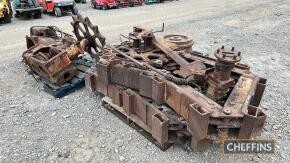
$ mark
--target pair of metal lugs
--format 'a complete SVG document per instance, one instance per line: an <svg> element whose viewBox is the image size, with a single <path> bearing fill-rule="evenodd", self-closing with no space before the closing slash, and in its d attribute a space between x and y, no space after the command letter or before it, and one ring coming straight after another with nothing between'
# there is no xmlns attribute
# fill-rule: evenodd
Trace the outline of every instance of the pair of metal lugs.
<svg viewBox="0 0 290 163"><path fill-rule="evenodd" d="M181 55L183 59L193 63L199 62L205 65L204 69L196 74L203 72L203 79L199 80L193 85L181 84L169 80L165 77L155 72L141 67L118 53L113 49L109 48L103 50L100 59L96 64L96 66L87 72L85 77L86 87L94 91L100 92L105 95L104 102L117 110L152 135L161 147L191 138L191 145L194 150L203 150L209 145L212 140L223 140L229 138L237 138L246 139L254 137L258 135L265 124L266 116L259 106L265 87L266 79L261 78L249 71L249 66L237 63L240 59L240 54L233 49L226 49L223 47L214 52L217 59L201 56L193 52L185 53ZM158 69L168 73L178 71L181 66L173 63L160 49L155 46L150 50L143 50L147 40L141 40L141 48L134 49L134 42L125 42L115 47L135 59L153 66L157 67L160 62L164 63ZM173 40L181 36L172 36Z"/></svg>

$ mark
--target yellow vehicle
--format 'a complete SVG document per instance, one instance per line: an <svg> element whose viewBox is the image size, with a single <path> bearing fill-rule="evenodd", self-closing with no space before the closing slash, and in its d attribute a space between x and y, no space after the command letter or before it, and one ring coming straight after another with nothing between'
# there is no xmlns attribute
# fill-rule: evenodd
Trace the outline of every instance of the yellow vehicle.
<svg viewBox="0 0 290 163"><path fill-rule="evenodd" d="M11 21L12 16L12 12L11 5L9 0L0 0L0 22L4 21L4 23L10 23Z"/></svg>

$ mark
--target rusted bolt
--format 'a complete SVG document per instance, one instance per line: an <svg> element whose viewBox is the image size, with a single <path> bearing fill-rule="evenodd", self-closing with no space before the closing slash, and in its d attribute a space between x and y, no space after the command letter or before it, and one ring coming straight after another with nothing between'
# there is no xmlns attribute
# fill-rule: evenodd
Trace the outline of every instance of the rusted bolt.
<svg viewBox="0 0 290 163"><path fill-rule="evenodd" d="M241 52L237 52L239 53L236 55L240 56L241 54Z"/></svg>
<svg viewBox="0 0 290 163"><path fill-rule="evenodd" d="M221 49L224 49L224 46L222 45Z"/></svg>
<svg viewBox="0 0 290 163"><path fill-rule="evenodd" d="M234 56L233 59L236 60L237 56Z"/></svg>
<svg viewBox="0 0 290 163"><path fill-rule="evenodd" d="M231 51L234 51L234 47L232 47Z"/></svg>
<svg viewBox="0 0 290 163"><path fill-rule="evenodd" d="M225 58L226 56L224 53L222 57Z"/></svg>
<svg viewBox="0 0 290 163"><path fill-rule="evenodd" d="M229 109L225 109L224 108L223 113L227 115L231 114L231 110Z"/></svg>

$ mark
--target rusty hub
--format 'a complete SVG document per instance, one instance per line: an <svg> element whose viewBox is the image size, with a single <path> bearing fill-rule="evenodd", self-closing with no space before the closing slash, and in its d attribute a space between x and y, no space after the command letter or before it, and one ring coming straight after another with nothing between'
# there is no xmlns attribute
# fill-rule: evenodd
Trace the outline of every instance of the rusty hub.
<svg viewBox="0 0 290 163"><path fill-rule="evenodd" d="M235 64L241 60L241 52L235 51L234 47L228 49L223 46L221 48L216 50L215 54L214 54L217 59L215 66L214 72L211 74L209 80L208 79L209 84L207 92L207 96L212 99L217 100L221 100L225 98L230 90L230 88L234 86L235 82L233 78L231 77L232 69L234 68Z"/></svg>
<svg viewBox="0 0 290 163"><path fill-rule="evenodd" d="M231 72L234 67L235 63L239 62L241 59L241 52L235 51L233 46L231 49L225 49L225 48L223 45L219 50L218 48L214 55L217 59L215 66L215 70L213 76L214 79L217 80L221 81L225 81L229 80L231 76Z"/></svg>
<svg viewBox="0 0 290 163"><path fill-rule="evenodd" d="M189 37L184 35L176 34L170 34L172 35L168 35L162 36L160 40L164 42L165 43L169 43L168 45L173 47L178 50L183 50L187 52L191 52L192 50L193 40Z"/></svg>

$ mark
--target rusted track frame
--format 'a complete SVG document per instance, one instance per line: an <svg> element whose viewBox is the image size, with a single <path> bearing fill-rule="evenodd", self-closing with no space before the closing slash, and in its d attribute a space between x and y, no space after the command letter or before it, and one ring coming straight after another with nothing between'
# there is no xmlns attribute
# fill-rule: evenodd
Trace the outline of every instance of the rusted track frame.
<svg viewBox="0 0 290 163"><path fill-rule="evenodd" d="M118 100L114 101L115 98L122 98L119 96L115 97L111 97L110 91L112 86L108 84L113 84L117 86L129 87L140 93L141 96L145 98L152 99L154 103L161 105L166 104L172 108L176 113L180 115L186 120L187 120L188 128L192 135L192 144L193 148L197 148L196 144L200 141L203 142L207 137L209 133L206 129L210 125L215 125L218 129L229 130L239 128L241 128L238 137L243 138L254 136L256 131L260 131L265 121L265 115L261 112L257 106L247 105L242 105L249 97L261 99L260 93L253 94L253 87L250 85L264 85L260 80L255 79L255 80L248 77L241 77L236 87L232 92L227 103L222 107L199 92L193 89L189 86L183 86L181 87L173 83L157 77L153 75L149 75L135 68L126 68L121 65L107 65L97 64L95 74L87 74L86 78L87 86L95 91L100 92L112 98L114 104L121 104ZM224 110L230 106L233 113L230 115L224 114ZM243 108L251 111L248 113L236 112ZM251 123L243 119L244 116L251 118ZM249 86L243 88L244 82L248 82ZM253 123L260 124L252 129ZM118 93L114 93L114 95L118 95ZM199 125L196 125L198 120ZM261 89L257 91L264 91Z"/></svg>
<svg viewBox="0 0 290 163"><path fill-rule="evenodd" d="M207 145L214 136L220 139L235 137L238 138L250 138L259 134L265 123L266 116L259 106L265 88L266 80L250 72L247 65L239 64L240 58L240 53L233 48L229 49L222 47L215 52L216 59L201 56L196 54L172 49L154 37L152 30L146 30L140 27L134 27L132 33L127 37L130 41L121 43L115 47L110 45L105 49L100 52L100 58L95 68L86 74L86 86L93 91L99 92L112 99L111 103L115 104L119 106L118 110L123 114L130 119L134 119L143 128L150 133L160 144L172 141L162 141L168 137L182 138L191 136L192 148L198 150ZM183 127L173 131L167 131L165 135L161 134L164 130L159 127L150 126L146 117L147 107L143 107L145 100L158 108L165 106L175 114L177 124L184 124ZM159 118L159 122L165 120L173 121L168 114L164 114ZM159 57L148 57L157 52ZM155 117L150 114L149 117L152 121ZM128 91L132 93L123 95ZM154 132L159 133L159 138ZM160 110L163 114L167 112ZM171 62L171 68L168 67Z"/></svg>

